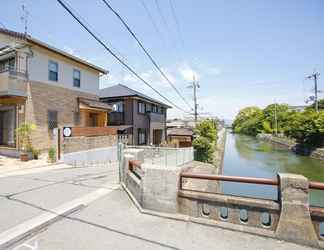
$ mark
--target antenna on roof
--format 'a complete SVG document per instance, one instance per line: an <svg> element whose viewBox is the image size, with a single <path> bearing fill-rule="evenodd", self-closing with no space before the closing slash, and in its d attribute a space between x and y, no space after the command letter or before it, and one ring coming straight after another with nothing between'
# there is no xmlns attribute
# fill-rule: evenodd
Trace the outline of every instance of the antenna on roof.
<svg viewBox="0 0 324 250"><path fill-rule="evenodd" d="M20 18L21 20L24 24L24 34L27 35L28 25L28 21L29 13L24 4L22 6L22 14Z"/></svg>

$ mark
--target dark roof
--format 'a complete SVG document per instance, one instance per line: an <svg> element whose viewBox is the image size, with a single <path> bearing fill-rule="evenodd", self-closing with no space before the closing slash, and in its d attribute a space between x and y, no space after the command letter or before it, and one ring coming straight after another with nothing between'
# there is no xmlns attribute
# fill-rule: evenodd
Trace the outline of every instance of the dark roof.
<svg viewBox="0 0 324 250"><path fill-rule="evenodd" d="M93 108L109 110L112 110L113 109L112 106L109 105L105 103L101 102L97 100L84 98L79 97L78 99L80 103L85 104L85 105L90 107Z"/></svg>
<svg viewBox="0 0 324 250"><path fill-rule="evenodd" d="M171 106L152 98L144 94L130 88L122 84L118 84L111 87L105 88L100 90L99 94L100 98L108 98L127 97L139 97L147 100L151 102L159 104L167 108L171 108Z"/></svg>
<svg viewBox="0 0 324 250"><path fill-rule="evenodd" d="M193 130L189 128L168 128L167 131L167 135L174 136L193 136Z"/></svg>
<svg viewBox="0 0 324 250"><path fill-rule="evenodd" d="M131 125L109 125L108 127L110 128L114 128L120 131L126 130L126 129L134 127Z"/></svg>
<svg viewBox="0 0 324 250"><path fill-rule="evenodd" d="M108 71L104 69L86 61L80 58L70 54L62 50L56 48L48 44L30 36L23 33L17 32L10 30L2 28L0 28L0 33L25 41L30 43L35 44L48 50L52 51L70 59L77 62L96 70L100 72L101 73L106 74L109 72Z"/></svg>

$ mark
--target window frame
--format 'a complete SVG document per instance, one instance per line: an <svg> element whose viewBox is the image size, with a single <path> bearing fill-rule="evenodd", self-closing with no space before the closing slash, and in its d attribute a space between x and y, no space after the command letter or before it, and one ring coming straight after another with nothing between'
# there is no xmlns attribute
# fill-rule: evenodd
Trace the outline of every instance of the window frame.
<svg viewBox="0 0 324 250"><path fill-rule="evenodd" d="M75 87L80 88L81 86L81 70L77 69L74 68L73 71L73 87ZM78 72L79 74L79 78L75 78L75 73ZM78 84L76 84L76 80L78 80Z"/></svg>
<svg viewBox="0 0 324 250"><path fill-rule="evenodd" d="M146 129L140 128L138 128L138 138L137 142L138 140L138 145L146 145L146 138L147 140L146 135ZM143 135L143 139L142 137Z"/></svg>
<svg viewBox="0 0 324 250"><path fill-rule="evenodd" d="M58 62L51 60L49 60L48 63L48 79L49 81L58 82L59 74L59 66ZM52 65L56 65L56 72L54 71L52 71L51 66ZM52 80L51 76L52 78L52 74L51 73L57 74L56 75L55 79L53 78Z"/></svg>
<svg viewBox="0 0 324 250"><path fill-rule="evenodd" d="M54 128L58 128L58 111L56 110L48 110L47 115L47 120L48 128L49 130L53 130ZM55 119L52 119L52 115L54 114ZM53 123L54 125L54 126L52 125Z"/></svg>
<svg viewBox="0 0 324 250"><path fill-rule="evenodd" d="M139 115L140 114L145 114L146 110L146 106L145 102L139 101L138 100L138 105L137 106ZM143 110L140 109L140 106L143 105L142 108Z"/></svg>

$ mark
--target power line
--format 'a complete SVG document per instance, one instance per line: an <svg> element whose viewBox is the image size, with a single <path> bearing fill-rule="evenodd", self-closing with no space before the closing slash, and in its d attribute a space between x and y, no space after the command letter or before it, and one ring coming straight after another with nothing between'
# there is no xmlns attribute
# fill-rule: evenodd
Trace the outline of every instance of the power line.
<svg viewBox="0 0 324 250"><path fill-rule="evenodd" d="M65 2L65 5L81 20L88 26L97 37L101 37L100 36L93 26L82 17L80 13L78 13L78 11L72 7L69 3ZM126 57L115 47L110 43L108 42L106 42L115 52L117 54L125 61L127 62L128 61Z"/></svg>
<svg viewBox="0 0 324 250"><path fill-rule="evenodd" d="M186 104L191 110L191 106L175 86L166 75L144 46L140 40L139 40L135 34L131 29L124 19L120 16L118 12L114 10L110 4L105 0L102 0L105 4L117 17L122 23L128 31L133 37L137 42L138 44L150 60L155 67L160 73L163 77L170 85L176 92Z"/></svg>
<svg viewBox="0 0 324 250"><path fill-rule="evenodd" d="M164 42L165 44L165 39L158 27L154 20L154 19L145 3L144 2L143 0L138 0L140 1L148 16L156 32L161 38Z"/></svg>
<svg viewBox="0 0 324 250"><path fill-rule="evenodd" d="M146 81L140 76L136 73L136 72L132 67L128 65L113 52L110 48L93 33L77 16L72 12L70 8L67 7L63 1L64 0L57 0L58 3L75 19L90 35L108 51L113 57L127 69L133 74L140 80L149 87L156 93L165 100L172 105L178 109L184 112L188 113L188 112L178 106L166 97L162 95L159 91L154 88Z"/></svg>
<svg viewBox="0 0 324 250"><path fill-rule="evenodd" d="M174 20L175 20L176 28L176 29L178 33L179 38L180 38L182 49L184 52L184 41L181 33L180 24L176 14L175 8L173 4L173 1L171 0L169 0L169 2L171 10L172 15Z"/></svg>

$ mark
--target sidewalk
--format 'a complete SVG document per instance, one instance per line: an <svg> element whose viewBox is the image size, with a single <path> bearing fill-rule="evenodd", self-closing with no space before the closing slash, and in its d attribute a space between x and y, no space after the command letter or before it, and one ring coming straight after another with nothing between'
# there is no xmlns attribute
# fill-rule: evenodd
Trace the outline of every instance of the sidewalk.
<svg viewBox="0 0 324 250"><path fill-rule="evenodd" d="M38 249L57 250L67 250L74 249L78 250L115 249L137 249L141 250L148 249L205 249L236 249L240 250L249 249L261 249L265 250L282 249L289 249L300 250L309 248L273 239L256 236L249 234L226 230L219 228L188 222L180 221L142 214L137 210L129 198L123 190L115 190L104 197L92 203L87 207L80 211L65 217L42 232L32 238L17 246L16 250L28 249L24 246L38 246Z"/></svg>

